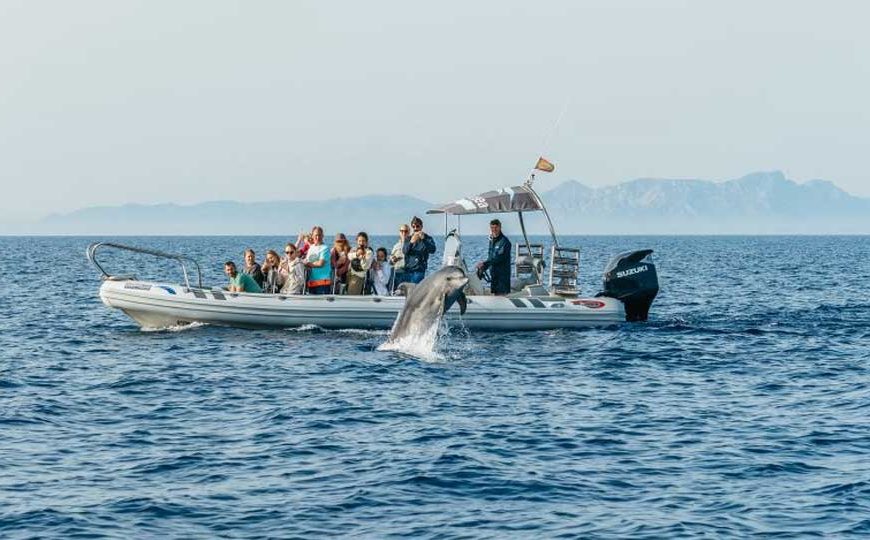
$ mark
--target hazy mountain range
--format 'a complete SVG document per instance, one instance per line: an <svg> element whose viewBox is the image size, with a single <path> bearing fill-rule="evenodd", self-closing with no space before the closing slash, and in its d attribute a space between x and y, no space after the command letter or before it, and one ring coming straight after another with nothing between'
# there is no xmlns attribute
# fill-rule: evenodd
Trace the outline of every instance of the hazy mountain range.
<svg viewBox="0 0 870 540"><path fill-rule="evenodd" d="M543 179L536 185L550 212L559 234L870 234L870 199L852 196L830 182L815 180L800 184L788 179L779 171L755 173L727 182L644 178L595 189L570 180L547 191ZM302 202L282 201L251 203L220 201L188 205L164 204L86 208L66 214L53 214L32 225L27 232L42 234L138 235L219 234L248 235L288 235L319 222L331 231L354 232L361 229L374 233L395 233L398 223L407 222L412 215L424 215L425 210L437 205L413 197L398 195L372 195L361 197ZM467 227L463 220L463 231L486 233L485 222L475 217ZM543 219L530 216L529 225L533 232L545 232ZM441 230L441 217L430 216L430 230Z"/></svg>

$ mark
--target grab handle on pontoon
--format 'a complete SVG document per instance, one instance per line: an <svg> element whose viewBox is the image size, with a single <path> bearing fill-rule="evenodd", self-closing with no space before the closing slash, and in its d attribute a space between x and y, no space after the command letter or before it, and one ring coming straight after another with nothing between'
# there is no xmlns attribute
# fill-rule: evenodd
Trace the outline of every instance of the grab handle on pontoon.
<svg viewBox="0 0 870 540"><path fill-rule="evenodd" d="M107 247L139 253L146 254L177 261L181 266L184 277L186 287L191 288L187 269L185 265L185 261L191 262L195 266L198 276L198 287L202 289L202 275L199 263L194 259L184 255L161 252L161 251L110 242L97 242L89 245L86 251L86 255L88 259L102 274L106 278L112 277L96 259L96 253L99 248Z"/></svg>

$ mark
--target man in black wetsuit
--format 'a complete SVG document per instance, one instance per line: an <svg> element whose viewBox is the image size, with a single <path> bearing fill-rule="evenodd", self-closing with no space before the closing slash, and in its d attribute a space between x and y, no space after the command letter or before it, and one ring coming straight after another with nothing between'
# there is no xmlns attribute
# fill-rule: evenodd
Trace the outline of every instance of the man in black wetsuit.
<svg viewBox="0 0 870 540"><path fill-rule="evenodd" d="M489 270L491 275L491 290L493 295L504 295L510 293L511 259L512 246L510 240L502 233L500 220L494 219L489 223L491 232L487 260L477 263L478 272Z"/></svg>

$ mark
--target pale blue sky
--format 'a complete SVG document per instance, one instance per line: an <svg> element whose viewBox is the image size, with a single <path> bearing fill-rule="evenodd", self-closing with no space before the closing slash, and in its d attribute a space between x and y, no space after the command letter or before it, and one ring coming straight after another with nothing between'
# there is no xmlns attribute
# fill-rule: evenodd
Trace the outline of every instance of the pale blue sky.
<svg viewBox="0 0 870 540"><path fill-rule="evenodd" d="M4 0L0 5L0 172L4 190L0 211L7 222L95 205L216 200L314 199L372 193L405 193L435 201L522 181L566 100L571 105L545 151L558 169L539 183L545 189L569 178L599 186L639 177L697 177L723 181L755 170L781 169L796 181L827 178L853 194L869 196L870 101L870 8L863 2L505 2L383 2L76 1Z"/></svg>

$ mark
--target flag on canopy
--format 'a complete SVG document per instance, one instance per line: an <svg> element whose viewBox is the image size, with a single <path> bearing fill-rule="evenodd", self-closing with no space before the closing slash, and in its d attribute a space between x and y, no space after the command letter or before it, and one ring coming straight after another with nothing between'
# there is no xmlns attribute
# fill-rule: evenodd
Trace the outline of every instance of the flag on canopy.
<svg viewBox="0 0 870 540"><path fill-rule="evenodd" d="M553 172L555 168L554 164L550 162L542 157L539 158L534 168L541 171L546 172Z"/></svg>

